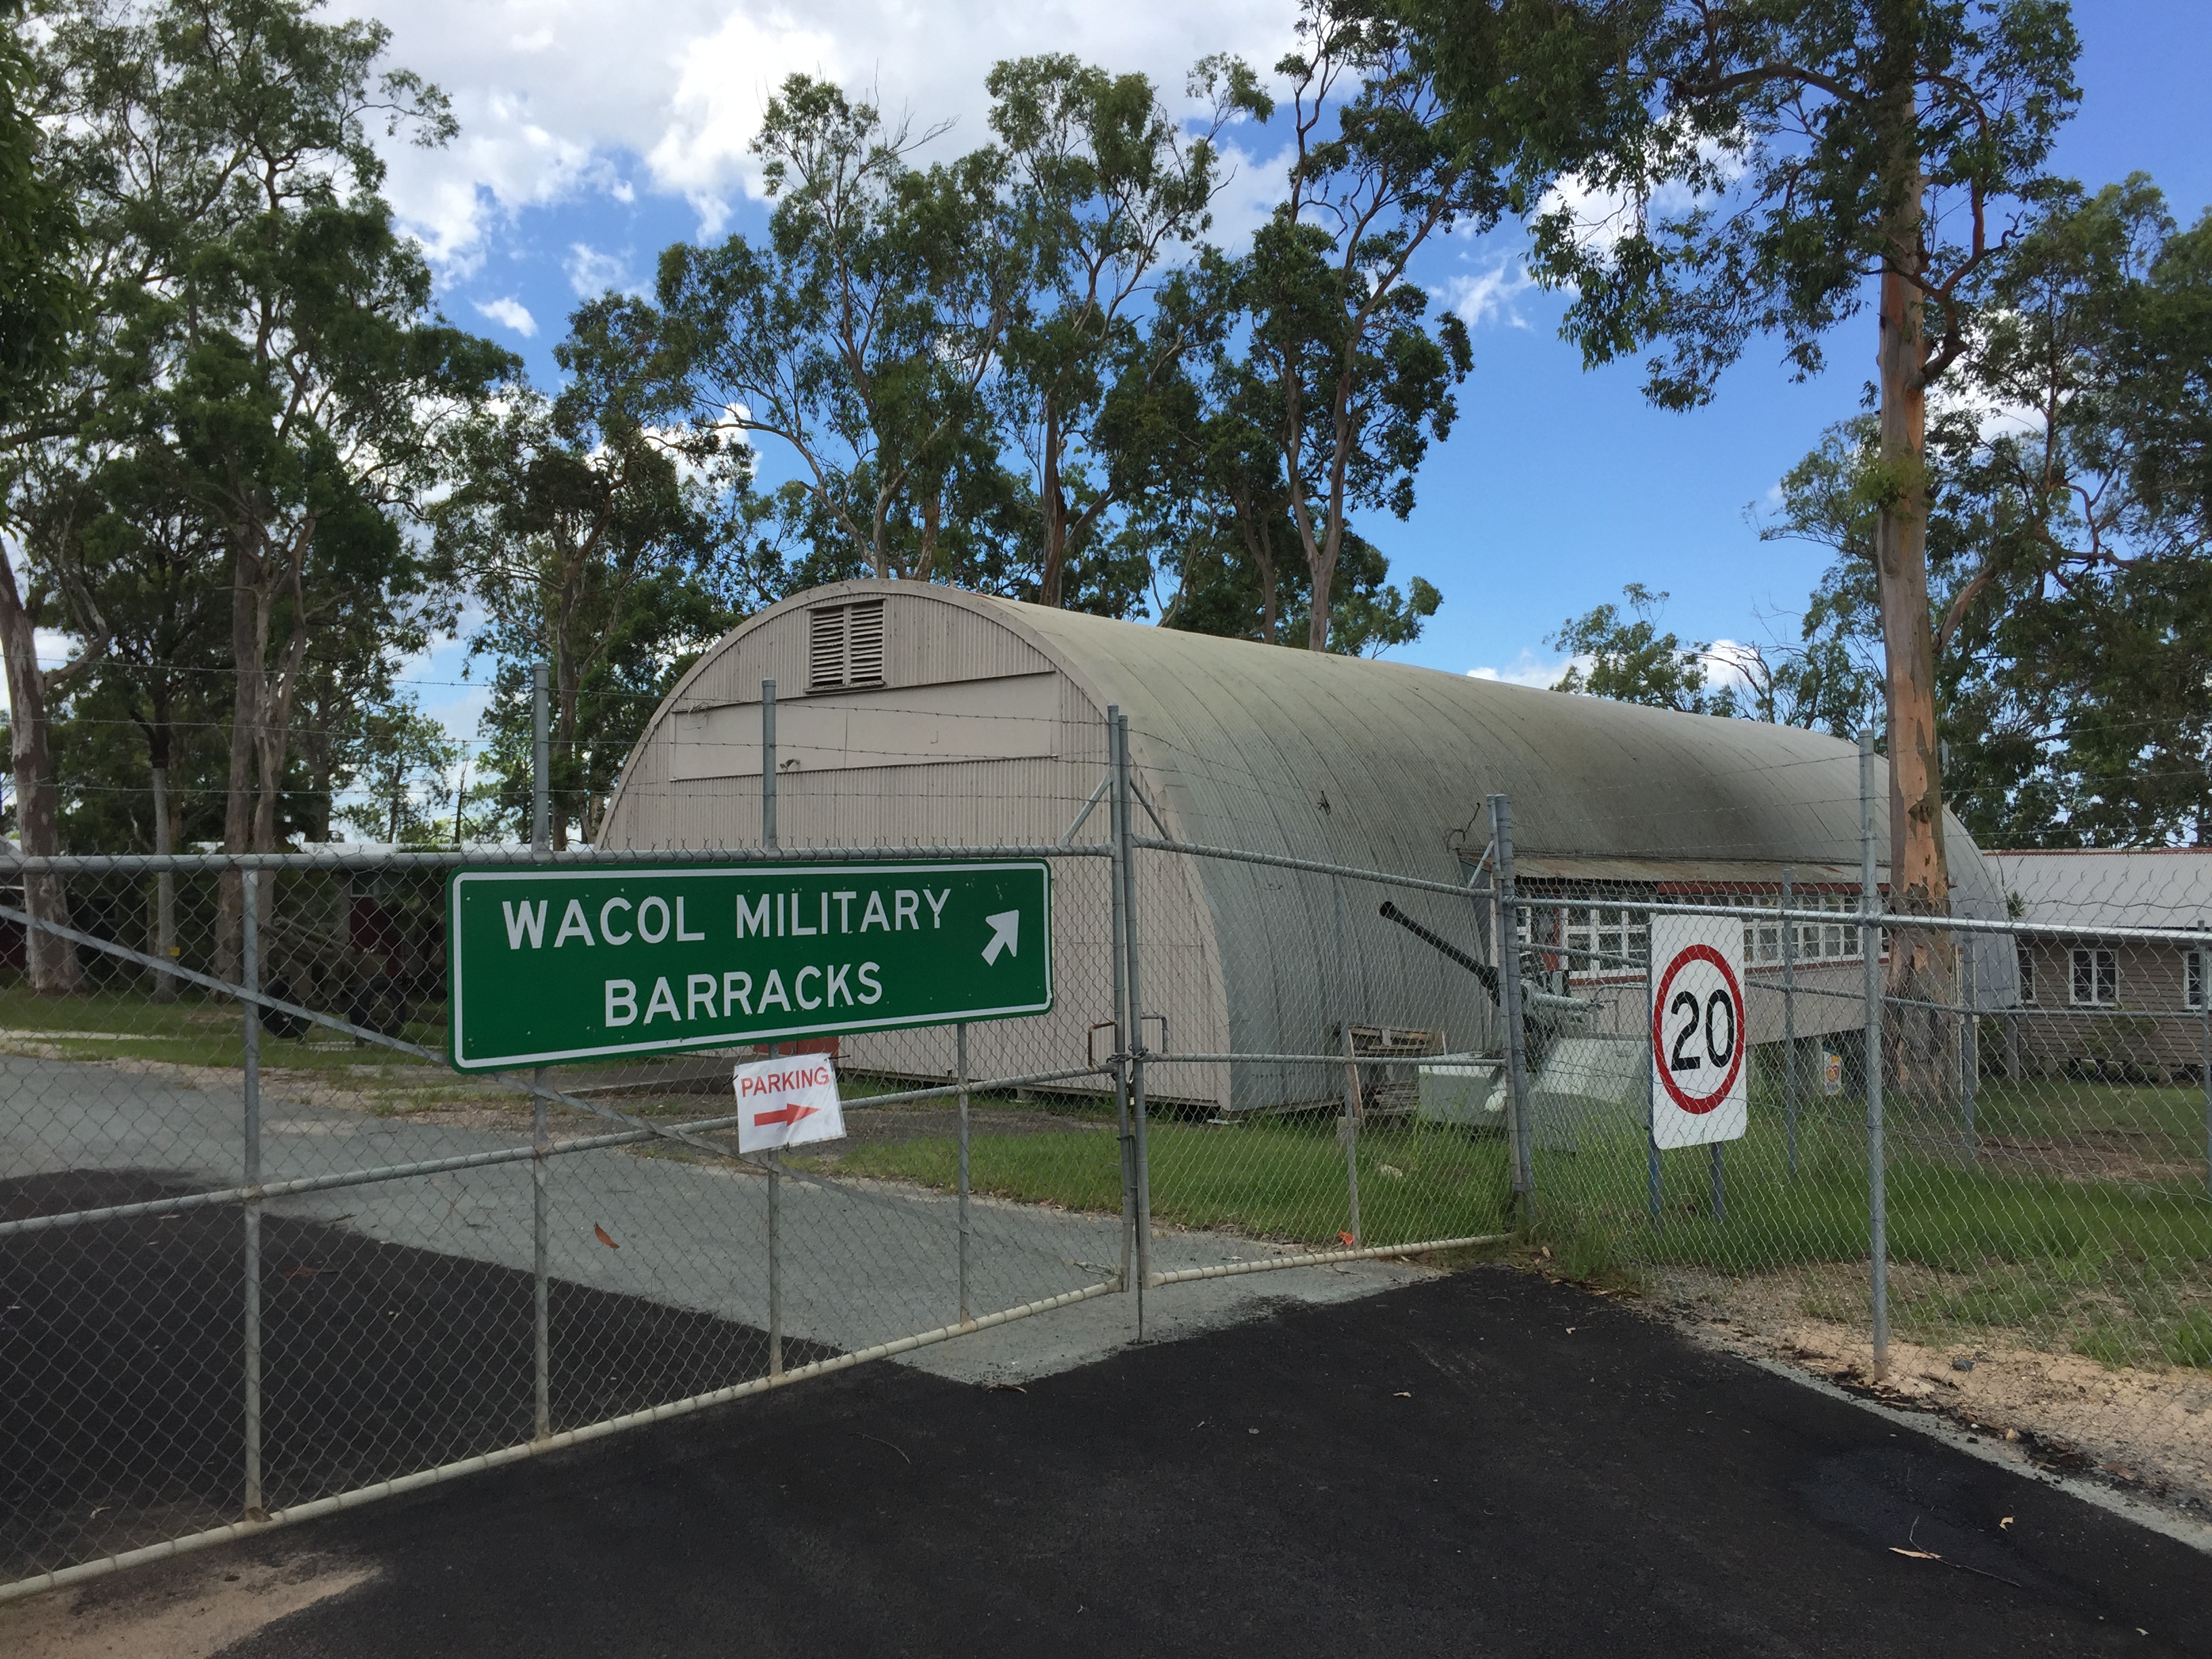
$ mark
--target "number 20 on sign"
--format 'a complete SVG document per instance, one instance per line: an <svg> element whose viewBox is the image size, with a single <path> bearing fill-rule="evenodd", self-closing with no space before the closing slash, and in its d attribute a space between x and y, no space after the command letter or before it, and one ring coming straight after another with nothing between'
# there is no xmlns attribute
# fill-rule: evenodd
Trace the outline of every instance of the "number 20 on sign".
<svg viewBox="0 0 2212 1659"><path fill-rule="evenodd" d="M1735 1139L1743 1137L1747 1128L1747 1048L1741 963L1742 926L1730 918L1656 915L1652 917L1651 1127L1653 1144L1662 1150Z"/></svg>

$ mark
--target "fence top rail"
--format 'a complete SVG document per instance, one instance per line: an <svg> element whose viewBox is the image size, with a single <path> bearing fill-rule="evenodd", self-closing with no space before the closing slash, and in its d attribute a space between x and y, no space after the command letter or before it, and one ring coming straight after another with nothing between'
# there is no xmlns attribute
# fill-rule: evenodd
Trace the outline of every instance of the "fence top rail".
<svg viewBox="0 0 2212 1659"><path fill-rule="evenodd" d="M1464 883L1453 883L1317 860L1143 836L1131 836L1131 844L1139 848L1308 872L1418 890L1435 891L1461 897L1486 898L1490 890Z"/></svg>
<svg viewBox="0 0 2212 1659"><path fill-rule="evenodd" d="M535 853L527 846L456 849L325 851L311 848L295 852L97 854L66 854L25 858L0 854L0 881L12 882L24 875L209 873L252 870L285 872L529 866L539 867L691 864L890 862L947 860L1110 858L1113 849L1104 844L921 845L856 848L576 848Z"/></svg>
<svg viewBox="0 0 2212 1659"><path fill-rule="evenodd" d="M1928 931L1959 932L2002 936L2056 936L2153 943L2174 943L2212 950L2212 923L2195 927L2141 927L2106 924L1980 919L1879 911L1869 913L1735 904L1695 903L1609 896L1576 896L1516 895L1512 902L1519 908L1531 910L1589 908L1650 915L1719 916L1753 921L1851 926L1871 925L1889 932ZM1569 948L1540 941L1523 944L1524 950L1557 952Z"/></svg>

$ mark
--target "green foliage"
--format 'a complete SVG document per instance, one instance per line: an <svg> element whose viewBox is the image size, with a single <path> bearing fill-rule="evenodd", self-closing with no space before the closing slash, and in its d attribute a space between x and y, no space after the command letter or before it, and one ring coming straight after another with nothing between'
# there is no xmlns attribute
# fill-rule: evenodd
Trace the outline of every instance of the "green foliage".
<svg viewBox="0 0 2212 1659"><path fill-rule="evenodd" d="M2203 835L2212 798L2212 661L2203 643L2212 629L2204 439L2212 430L2212 220L2179 231L2148 179L2137 176L2092 194L2072 184L2051 184L1990 276L1990 316L1951 403L1930 425L1927 535L1941 729L1952 750L1948 784L1968 830L1985 845L2152 844ZM1837 555L1805 617L1806 636L1843 642L1870 665L1881 645L1874 537L1885 487L1871 416L1840 426L1783 479L1784 511L1761 533L1815 541Z"/></svg>
<svg viewBox="0 0 2212 1659"><path fill-rule="evenodd" d="M1006 158L992 148L921 169L906 158L924 140L824 82L793 75L769 102L755 145L775 206L763 246L734 234L716 248L676 245L663 253L658 282L659 366L667 404L700 430L773 438L789 447L801 464L800 489L777 516L811 543L811 557L854 563L877 576L930 576L947 499L994 486L970 476L997 467L984 397L1021 279L1024 253L1002 193Z"/></svg>
<svg viewBox="0 0 2212 1659"><path fill-rule="evenodd" d="M1510 199L1488 154L1458 142L1445 121L1433 76L1399 21L1361 0L1309 0L1299 14L1299 46L1276 66L1290 83L1294 151L1286 198L1255 235L1246 280L1251 316L1249 373L1265 390L1262 420L1279 455L1287 504L1310 580L1310 645L1327 647L1336 570L1350 513L1358 507L1410 514L1416 473L1430 444L1446 439L1457 416L1454 388L1472 368L1472 349L1463 320L1450 312L1430 323L1428 293L1407 276L1413 256L1432 238L1463 226L1488 229Z"/></svg>
<svg viewBox="0 0 2212 1659"><path fill-rule="evenodd" d="M343 809L340 816L365 840L394 845L435 845L451 842L454 817L451 779L465 752L439 722L422 714L411 696L368 714L351 737L345 759L348 771L360 786L364 798Z"/></svg>
<svg viewBox="0 0 2212 1659"><path fill-rule="evenodd" d="M22 0L0 0L0 436L9 437L63 369L85 308L83 290L72 267L81 230L70 192L50 168L49 144L35 113L35 65L22 36ZM0 522L4 522L5 500L0 497Z"/></svg>
<svg viewBox="0 0 2212 1659"><path fill-rule="evenodd" d="M1028 460L1041 520L1037 599L1048 606L1062 604L1068 569L1111 525L1107 516L1157 474L1157 440L1149 443L1183 361L1218 336L1233 295L1216 255L1155 283L1164 264L1209 228L1211 203L1226 181L1215 147L1221 128L1244 113L1267 114L1271 103L1240 61L1209 58L1194 69L1187 91L1212 109L1206 129L1188 136L1143 75L1113 76L1063 53L997 64L986 81L994 101L991 123L1006 150L1011 206L1025 270L1014 295L994 404L1009 439Z"/></svg>
<svg viewBox="0 0 2212 1659"><path fill-rule="evenodd" d="M1976 278L2002 238L2001 204L2033 191L2057 131L2079 97L2071 76L2079 44L2063 0L1765 0L1746 4L1558 4L1547 0L1487 0L1419 12L1462 122L1505 122L1527 146L1520 198L1535 206L1535 275L1574 294L1564 329L1594 365L1664 342L1670 353L1649 362L1648 395L1664 407L1695 407L1754 338L1773 335L1798 376L1824 367L1824 336L1869 303L1869 271L1906 268L1930 305L1929 380L1969 348L1978 316ZM1577 188L1537 202L1530 190L1559 172L1574 174Z"/></svg>
<svg viewBox="0 0 2212 1659"><path fill-rule="evenodd" d="M1578 618L1569 619L1545 642L1574 659L1588 659L1589 665L1575 661L1553 689L1690 713L1713 714L1715 697L1707 692L1706 643L1685 646L1676 634L1658 632L1657 617L1669 595L1631 582L1623 591L1633 618L1626 619L1614 604L1601 604Z"/></svg>
<svg viewBox="0 0 2212 1659"><path fill-rule="evenodd" d="M418 246L393 227L373 128L441 143L455 130L442 95L408 72L381 66L389 32L370 21L322 22L307 0L161 0L133 8L72 0L52 6L40 54L43 106L56 134L54 167L80 206L98 315L73 359L74 427L18 485L41 506L41 532L26 543L34 572L81 631L94 611L117 643L115 699L140 708L152 753L167 747L188 677L222 676L228 708L197 711L229 725L222 837L231 847L270 846L290 830L325 831L349 724L380 702L395 663L450 620L451 604L406 522L442 481L443 433L513 370L509 356L430 314L430 276Z"/></svg>

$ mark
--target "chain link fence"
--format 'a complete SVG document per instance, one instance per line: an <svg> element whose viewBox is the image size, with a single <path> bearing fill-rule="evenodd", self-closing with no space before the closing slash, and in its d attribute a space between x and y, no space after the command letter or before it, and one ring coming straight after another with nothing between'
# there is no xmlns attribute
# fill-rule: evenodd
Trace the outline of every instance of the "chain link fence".
<svg viewBox="0 0 2212 1659"><path fill-rule="evenodd" d="M2212 1486L2203 1426L2212 1350L2212 1048L2201 943L2155 879L2116 911L1921 924L1879 913L1879 883L1831 867L1741 883L1519 873L1504 798L1441 877L1179 839L1112 719L1105 775L1052 845L928 848L932 858L1047 858L1053 866L1056 1006L1048 1016L836 1038L847 1137L771 1158L738 1155L729 1086L738 1049L469 1076L447 1066L445 884L456 867L534 862L529 851L37 860L0 904L0 1315L11 1374L0 1401L0 1596L427 1484L1119 1291L1140 1330L1146 1302L1187 1281L1371 1257L1523 1247L1576 1276L1696 1308L1791 1364L1955 1393L1965 1411L2100 1445L2061 1396L2096 1386L2136 1424L2145 1465ZM1741 931L1746 1133L1716 1146L1656 1151L1651 1118L1653 921L1693 914ZM769 848L538 853L538 866L773 860ZM805 848L808 865L914 858L906 848Z"/></svg>

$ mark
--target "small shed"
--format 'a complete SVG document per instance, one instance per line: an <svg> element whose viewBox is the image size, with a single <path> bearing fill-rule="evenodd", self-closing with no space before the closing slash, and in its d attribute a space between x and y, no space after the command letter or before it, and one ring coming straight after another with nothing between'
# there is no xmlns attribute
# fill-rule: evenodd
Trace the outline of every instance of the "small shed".
<svg viewBox="0 0 2212 1659"><path fill-rule="evenodd" d="M1551 902L1534 923L1565 980L1625 976L1587 951L1633 955L1638 921L1604 901L1717 895L1771 903L1787 876L1802 903L1856 908L1860 811L1856 747L1814 732L1510 686L1458 674L1122 623L920 583L862 580L805 592L753 616L706 653L653 715L627 763L599 839L614 847L752 848L762 842L762 683L777 684L779 844L798 857L809 847L1009 845L1106 839L1103 807L1074 827L1106 771L1108 708L1128 716L1141 830L1168 839L1468 884L1490 840L1486 797L1510 797L1522 890ZM1339 1054L1352 1031L1420 1033L1426 1047L1485 1053L1498 1042L1494 1011L1472 976L1378 912L1382 899L1485 960L1496 958L1486 908L1474 901L1277 867L1146 852L1140 855L1137 916L1150 1043L1175 1054ZM1056 883L1054 1015L975 1030L971 1057L979 1074L1018 1075L1084 1063L1093 1025L1113 1018L1106 872L1096 860L1061 862ZM1156 1069L1161 1092L1231 1112L1327 1094L1335 1083L1304 1067L1182 1062ZM919 1077L947 1074L951 1045L942 1032L854 1039L854 1063ZM1954 820L1947 839L1961 914L2001 915L2000 884ZM1798 985L1856 988L1856 932L1809 928L1825 959L1801 962ZM1857 1027L1853 999L1813 993L1796 999L1800 1036ZM1748 930L1753 977L1781 971L1779 932ZM1749 1009L1753 1042L1779 1037L1779 997Z"/></svg>

